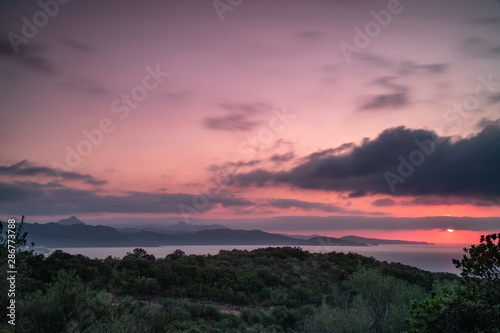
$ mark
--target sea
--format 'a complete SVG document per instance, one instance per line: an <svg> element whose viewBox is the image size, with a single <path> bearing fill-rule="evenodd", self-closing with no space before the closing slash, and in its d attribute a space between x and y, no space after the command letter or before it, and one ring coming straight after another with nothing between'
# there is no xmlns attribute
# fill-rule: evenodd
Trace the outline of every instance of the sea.
<svg viewBox="0 0 500 333"><path fill-rule="evenodd" d="M318 246L301 246L302 249L313 253L342 252L347 253L351 252L374 258L380 261L397 262L419 268L423 270L434 272L447 272L457 274L461 273L453 264L452 259L461 259L464 254L463 248L471 245L451 244L444 245L383 245L363 247L351 246L330 246L326 245ZM222 250L246 250L251 251L260 248L274 246L229 246L211 245L209 246L176 246L144 247L143 249L157 258L162 258L178 249L182 250L185 254L206 255L208 254L213 255L218 254ZM52 248L51 252L58 249L70 254L80 254L92 258L104 259L109 256L120 258L133 251L135 247L87 247L83 248Z"/></svg>

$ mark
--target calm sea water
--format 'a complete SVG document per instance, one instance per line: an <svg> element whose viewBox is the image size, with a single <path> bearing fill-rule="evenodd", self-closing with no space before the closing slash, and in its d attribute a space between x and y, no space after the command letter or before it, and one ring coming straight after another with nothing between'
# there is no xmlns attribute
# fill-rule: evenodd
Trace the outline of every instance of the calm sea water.
<svg viewBox="0 0 500 333"><path fill-rule="evenodd" d="M432 272L448 272L458 274L461 272L453 266L452 259L461 259L464 253L463 248L469 246L463 245L381 245L377 246L363 247L339 246L302 246L301 248L310 252L319 252L324 253L333 251L346 253L351 252L358 253L365 256L371 256L381 261L394 262L398 262ZM206 255L207 254L215 255L221 250L228 250L237 249L250 251L264 246L163 246L161 247L146 247L144 248L149 254L153 254L156 258L161 258L171 253L177 249L181 250L188 254ZM121 258L129 252L133 251L134 247L95 247L93 248L57 248L71 254L81 254L89 257L102 259L109 256Z"/></svg>

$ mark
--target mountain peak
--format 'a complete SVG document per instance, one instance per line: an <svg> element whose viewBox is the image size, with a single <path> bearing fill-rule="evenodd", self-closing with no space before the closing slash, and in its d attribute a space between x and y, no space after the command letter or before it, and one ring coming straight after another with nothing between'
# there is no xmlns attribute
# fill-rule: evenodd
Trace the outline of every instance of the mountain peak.
<svg viewBox="0 0 500 333"><path fill-rule="evenodd" d="M85 223L76 217L74 216L69 217L71 218L63 219L59 220L57 223L61 225L73 225L80 224L85 225Z"/></svg>

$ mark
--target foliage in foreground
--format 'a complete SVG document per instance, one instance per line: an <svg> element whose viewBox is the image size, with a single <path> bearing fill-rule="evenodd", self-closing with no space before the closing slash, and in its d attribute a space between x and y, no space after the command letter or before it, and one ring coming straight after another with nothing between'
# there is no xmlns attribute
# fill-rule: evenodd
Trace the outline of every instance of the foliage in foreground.
<svg viewBox="0 0 500 333"><path fill-rule="evenodd" d="M461 260L453 260L456 267L462 270L462 279L451 289L446 289L440 294L433 293L431 298L413 305L409 322L413 328L413 332L469 332L484 333L491 332L496 333L500 332L500 233L481 237L479 246L473 245L470 249L464 248L465 254Z"/></svg>

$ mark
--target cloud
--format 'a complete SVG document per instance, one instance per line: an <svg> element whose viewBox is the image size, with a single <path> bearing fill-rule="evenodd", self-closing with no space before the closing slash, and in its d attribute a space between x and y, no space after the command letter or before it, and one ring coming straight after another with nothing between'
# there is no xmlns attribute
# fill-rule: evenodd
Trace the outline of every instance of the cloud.
<svg viewBox="0 0 500 333"><path fill-rule="evenodd" d="M367 192L364 190L357 190L355 191L354 191L350 193L349 193L348 197L351 198L356 198L363 197L367 195Z"/></svg>
<svg viewBox="0 0 500 333"><path fill-rule="evenodd" d="M419 64L413 61L402 61L397 67L397 72L402 75L417 74L421 73L426 74L441 74L447 72L449 68L449 64L444 63L424 64Z"/></svg>
<svg viewBox="0 0 500 333"><path fill-rule="evenodd" d="M365 110L388 109L386 108L395 109L400 108L405 106L409 104L409 95L405 92L396 92L398 93L382 94L373 96L365 98L366 100L359 109L361 110Z"/></svg>
<svg viewBox="0 0 500 333"><path fill-rule="evenodd" d="M16 63L20 66L28 69L33 70L39 73L48 74L55 74L56 72L54 65L51 61L41 55L42 49L36 45L30 45L30 48L26 48L16 54L13 49L11 45L5 41L0 42L0 57L6 58L11 60Z"/></svg>
<svg viewBox="0 0 500 333"><path fill-rule="evenodd" d="M396 73L401 75L420 74L441 74L447 72L450 66L448 63L442 63L420 64L414 61L410 60L395 61L388 58L384 56L364 52L358 55L358 57L365 62L376 67L388 68L392 69Z"/></svg>
<svg viewBox="0 0 500 333"><path fill-rule="evenodd" d="M286 209L296 208L307 211L314 210L333 213L339 213L355 215L386 215L385 213L379 212L371 212L356 210L348 210L344 208L334 205L325 203L317 202L311 202L293 199L267 199L267 203L263 205L275 208Z"/></svg>
<svg viewBox="0 0 500 333"><path fill-rule="evenodd" d="M373 65L377 67L392 67L394 64L394 62L388 58L380 55L372 54L367 52L363 52L357 55L357 56L360 60L364 61L369 64Z"/></svg>
<svg viewBox="0 0 500 333"><path fill-rule="evenodd" d="M265 112L271 109L272 109L272 107L265 103L261 102L252 102L250 103L226 103L220 104L220 107L226 110L233 112L249 113L250 114L254 113Z"/></svg>
<svg viewBox="0 0 500 333"><path fill-rule="evenodd" d="M81 91L87 94L94 95L100 95L105 94L109 91L98 84L84 78L71 77L61 81L60 82L64 89L76 89Z"/></svg>
<svg viewBox="0 0 500 333"><path fill-rule="evenodd" d="M217 117L206 117L203 121L203 125L207 128L216 130L233 131L248 131L254 128L260 124L260 121L251 120L253 115L265 112L271 109L271 107L265 103L259 102L254 102L250 103L226 103L220 104L220 107L230 112L229 114Z"/></svg>
<svg viewBox="0 0 500 333"><path fill-rule="evenodd" d="M367 139L343 155L337 155L314 153L303 159L301 164L287 171L272 172L261 169L235 176L234 186L250 186L289 185L297 188L356 193L363 193L367 195L384 194L395 196L453 196L469 199L469 202L500 205L500 126L488 126L473 136L452 140L448 137L439 137L433 132L426 130L412 130L402 126L385 130L376 138L371 140ZM414 170L411 174L403 177L403 182L396 183L394 192L392 192L384 175L387 171L397 176L402 163L401 159L408 161L410 154L419 151L424 160ZM434 150L428 155L422 152L422 143L426 143L428 151L432 145Z"/></svg>
<svg viewBox="0 0 500 333"><path fill-rule="evenodd" d="M463 205L467 204L472 205L479 207L482 207L495 205L495 201L475 201L470 198L459 197L453 196L445 196L441 197L433 195L429 195L427 196L419 196L407 201L401 201L400 205L406 206L427 205L425 206L448 205ZM496 205L500 204L497 200Z"/></svg>
<svg viewBox="0 0 500 333"><path fill-rule="evenodd" d="M494 44L490 41L480 37L470 37L462 40L461 50L466 54L472 57L482 58L485 57L492 57L490 56L497 57L500 53L500 46Z"/></svg>
<svg viewBox="0 0 500 333"><path fill-rule="evenodd" d="M495 128L500 126L500 119L495 120L491 120L485 117L478 122L476 126L481 129L485 129L486 128L491 127Z"/></svg>
<svg viewBox="0 0 500 333"><path fill-rule="evenodd" d="M208 117L203 120L205 127L216 130L233 131L246 131L251 130L260 123L249 119L249 117L243 114L231 114L219 117Z"/></svg>
<svg viewBox="0 0 500 333"><path fill-rule="evenodd" d="M64 180L77 180L82 181L88 184L96 186L103 185L107 183L107 181L97 179L87 174L82 174L74 172L67 172L48 167L43 166L39 166L26 160L24 160L9 166L0 166L0 175L15 176L20 176L25 177L36 176L57 177L58 173Z"/></svg>
<svg viewBox="0 0 500 333"><path fill-rule="evenodd" d="M372 82L374 84L390 90L393 92L386 94L381 94L373 96L367 96L363 97L364 101L361 106L359 110L368 110L385 109L389 108L393 109L396 108L400 108L409 104L408 87L404 85L398 84L394 82L397 78L393 76L385 76L377 79Z"/></svg>
<svg viewBox="0 0 500 333"><path fill-rule="evenodd" d="M319 210L327 212L343 212L345 209L338 207L334 205L316 202L310 202L292 199L268 199L267 205L272 207L284 209L294 208L298 208L304 210Z"/></svg>
<svg viewBox="0 0 500 333"><path fill-rule="evenodd" d="M42 184L34 182L22 182L17 181L10 183L0 182L0 211L5 214L22 215L57 215L66 214L73 215L79 213L180 213L179 205L183 204L189 207L193 207L200 212L208 211L219 205L226 207L242 207L256 205L252 202L244 199L228 197L217 197L212 199L206 204L200 203L199 198L195 195L179 193L162 193L128 192L124 196L110 195L102 195L96 190L84 190L71 188L58 184L51 183L47 184Z"/></svg>
<svg viewBox="0 0 500 333"><path fill-rule="evenodd" d="M489 99L490 104L495 104L500 102L500 93L496 93L498 94L494 94L490 96L489 95L488 101Z"/></svg>
<svg viewBox="0 0 500 333"><path fill-rule="evenodd" d="M286 162L291 160L296 157L294 152L287 152L289 153L281 154L275 154L270 157L270 160L277 163Z"/></svg>
<svg viewBox="0 0 500 333"><path fill-rule="evenodd" d="M446 73L449 69L450 65L446 63L442 63L420 64L414 61L410 61L406 60L398 62L392 61L387 58L370 54L363 54L362 59L373 66L387 68L396 75L381 76L370 83L381 87L390 91L374 95L360 97L360 107L357 109L361 111L374 110L399 109L411 104L410 92L410 86L399 84L396 81L400 78L408 79L407 76L414 75L434 75Z"/></svg>
<svg viewBox="0 0 500 333"><path fill-rule="evenodd" d="M380 207L387 206L392 206L396 205L396 202L394 200L387 198L383 199L378 199L372 202L371 204L374 206L382 206Z"/></svg>

